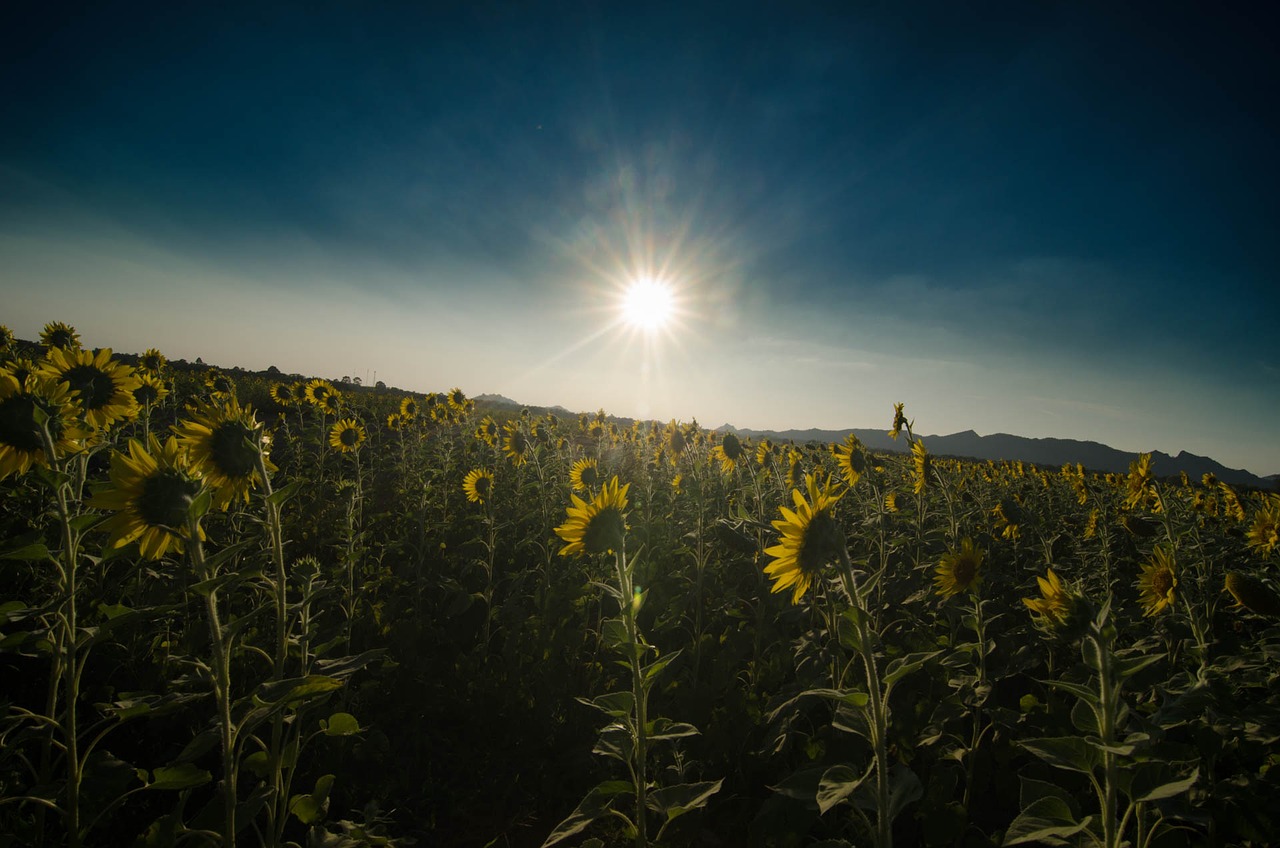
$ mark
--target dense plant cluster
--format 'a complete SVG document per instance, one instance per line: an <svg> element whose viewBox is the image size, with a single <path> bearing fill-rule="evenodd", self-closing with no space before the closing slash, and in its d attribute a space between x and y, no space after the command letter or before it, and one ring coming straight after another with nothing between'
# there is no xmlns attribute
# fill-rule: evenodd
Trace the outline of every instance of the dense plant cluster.
<svg viewBox="0 0 1280 848"><path fill-rule="evenodd" d="M1205 480L1156 479L1145 456L1125 476L933 457L899 403L890 426L903 452L875 454L860 444L774 444L698 427L477 405L460 390L426 395L169 363L158 350L133 357L83 349L75 328L51 322L37 346L0 338L0 846L79 845L762 845L1264 845L1280 833L1279 597L1273 588L1280 540L1280 497Z"/></svg>

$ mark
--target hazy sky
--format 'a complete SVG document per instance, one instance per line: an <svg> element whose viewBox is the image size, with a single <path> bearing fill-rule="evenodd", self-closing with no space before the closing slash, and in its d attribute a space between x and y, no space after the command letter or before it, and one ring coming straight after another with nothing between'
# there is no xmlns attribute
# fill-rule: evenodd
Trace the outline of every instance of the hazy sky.
<svg viewBox="0 0 1280 848"><path fill-rule="evenodd" d="M406 389L502 393L523 403L754 428L887 427L900 400L923 434L966 430L1093 439L1127 450L1193 451L1260 474L1280 473L1280 312L1275 31L1261 4L979 3L255 3L59 4L9 0L0 13L0 320L28 339L49 319L75 324L88 344L230 365L378 379ZM678 290L680 318L665 332L647 336L618 324L618 294L632 276L661 275Z"/></svg>

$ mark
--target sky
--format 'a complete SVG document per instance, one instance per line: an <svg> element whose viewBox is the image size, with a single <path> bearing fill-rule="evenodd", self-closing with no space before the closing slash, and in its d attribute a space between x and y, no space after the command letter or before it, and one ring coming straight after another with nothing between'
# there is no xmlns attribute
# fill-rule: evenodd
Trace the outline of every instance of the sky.
<svg viewBox="0 0 1280 848"><path fill-rule="evenodd" d="M409 390L502 394L526 404L758 429L888 427L899 401L922 434L964 431L1097 440L1123 450L1189 451L1264 475L1280 472L1279 243L1275 28L1260 4L973 3L195 3L63 4L10 0L0 19L0 321L26 339L54 319L76 325L86 345L336 378L348 374ZM652 332L626 324L618 306L629 283L658 278L675 293L674 320Z"/></svg>

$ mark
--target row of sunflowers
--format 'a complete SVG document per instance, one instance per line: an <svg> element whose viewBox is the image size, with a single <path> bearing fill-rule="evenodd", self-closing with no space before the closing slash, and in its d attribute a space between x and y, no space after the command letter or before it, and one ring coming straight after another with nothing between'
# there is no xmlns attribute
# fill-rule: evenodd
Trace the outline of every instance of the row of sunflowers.
<svg viewBox="0 0 1280 848"><path fill-rule="evenodd" d="M1280 539L1280 496L1205 479L1158 479L1145 455L1124 475L934 457L898 403L890 427L901 453L873 453L852 436L838 444L778 444L673 421L668 424L480 405L460 390L423 394L169 362L157 349L133 356L84 348L75 328L54 321L31 343L0 327L0 556L5 576L0 599L0 845L892 845L1263 845L1274 839L1280 755L1280 600L1274 584Z"/></svg>

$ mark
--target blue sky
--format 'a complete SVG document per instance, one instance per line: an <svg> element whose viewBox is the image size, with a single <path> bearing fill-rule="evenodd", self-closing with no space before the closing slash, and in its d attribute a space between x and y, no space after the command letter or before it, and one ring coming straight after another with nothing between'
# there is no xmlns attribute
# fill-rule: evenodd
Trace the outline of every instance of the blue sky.
<svg viewBox="0 0 1280 848"><path fill-rule="evenodd" d="M1232 9L1157 4L894 4L262 4L94 4L75 10L19 1L0 13L0 289L4 323L29 338L49 319L75 323L88 343L248 367L377 378L407 389L503 393L522 402L756 428L887 426L900 400L925 434L964 430L1093 439L1127 450L1187 450L1262 474L1280 472L1280 374L1276 152L1274 28L1243 3ZM617 325L617 295L631 276L659 273L678 290L679 321L650 337Z"/></svg>

